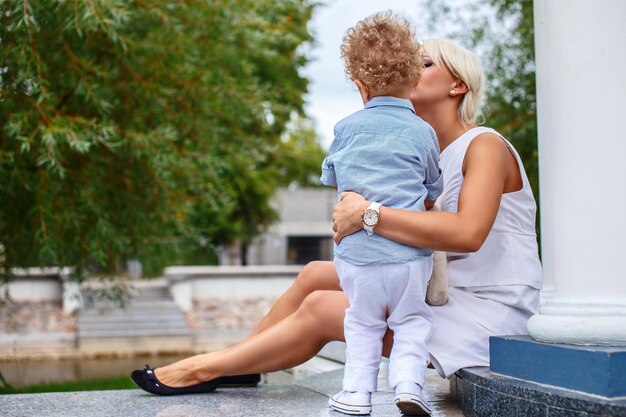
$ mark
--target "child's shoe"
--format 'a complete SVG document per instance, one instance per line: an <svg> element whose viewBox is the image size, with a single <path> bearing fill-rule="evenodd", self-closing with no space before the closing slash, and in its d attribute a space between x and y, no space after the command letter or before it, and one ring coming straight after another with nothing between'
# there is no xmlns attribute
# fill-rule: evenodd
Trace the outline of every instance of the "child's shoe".
<svg viewBox="0 0 626 417"><path fill-rule="evenodd" d="M330 398L328 403L331 408L342 413L352 415L365 415L370 414L372 409L371 402L371 393L367 392L360 392L341 391Z"/></svg>
<svg viewBox="0 0 626 417"><path fill-rule="evenodd" d="M423 396L422 389L416 382L402 382L397 385L395 392L396 393L395 402L402 414L410 416L431 416L432 410L428 403Z"/></svg>

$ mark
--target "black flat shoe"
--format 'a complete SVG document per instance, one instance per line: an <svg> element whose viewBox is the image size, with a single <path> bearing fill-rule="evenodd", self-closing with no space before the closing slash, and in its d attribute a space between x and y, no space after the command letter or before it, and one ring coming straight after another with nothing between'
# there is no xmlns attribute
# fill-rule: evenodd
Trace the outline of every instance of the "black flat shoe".
<svg viewBox="0 0 626 417"><path fill-rule="evenodd" d="M219 378L219 387L229 388L240 387L256 387L260 381L260 374L250 374L230 376L226 376Z"/></svg>
<svg viewBox="0 0 626 417"><path fill-rule="evenodd" d="M166 385L159 381L155 374L153 369L146 365L144 370L136 370L131 373L132 380L142 389L147 392L157 395L167 396L176 395L207 393L213 392L219 385L220 378L184 387L171 387Z"/></svg>

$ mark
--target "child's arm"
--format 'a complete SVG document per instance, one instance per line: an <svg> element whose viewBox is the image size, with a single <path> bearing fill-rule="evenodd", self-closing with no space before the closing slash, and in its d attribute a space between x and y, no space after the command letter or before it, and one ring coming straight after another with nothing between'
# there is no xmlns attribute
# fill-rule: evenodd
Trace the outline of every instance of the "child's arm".
<svg viewBox="0 0 626 417"><path fill-rule="evenodd" d="M336 191L338 190L338 186L334 166L332 159L332 155L330 153L324 160L322 164L322 174L320 178L323 185L328 186Z"/></svg>
<svg viewBox="0 0 626 417"><path fill-rule="evenodd" d="M328 154L325 158L322 163L321 169L322 173L320 179L323 185L330 186L337 190L337 185L338 187L334 166L334 158L335 154L341 145L341 139L339 134L338 136L338 130L336 125L334 131L334 139L330 146Z"/></svg>
<svg viewBox="0 0 626 417"><path fill-rule="evenodd" d="M428 210L434 205L434 201L440 196L443 190L443 176L439 164L439 150L438 146L433 146L425 157L423 162L424 166L425 176L424 184L426 188L427 192L425 204L425 208Z"/></svg>
<svg viewBox="0 0 626 417"><path fill-rule="evenodd" d="M332 155L329 154L324 160L322 164L322 174L319 180L323 183L321 184L332 187L336 189L337 187L336 177L334 169L334 165L332 159Z"/></svg>

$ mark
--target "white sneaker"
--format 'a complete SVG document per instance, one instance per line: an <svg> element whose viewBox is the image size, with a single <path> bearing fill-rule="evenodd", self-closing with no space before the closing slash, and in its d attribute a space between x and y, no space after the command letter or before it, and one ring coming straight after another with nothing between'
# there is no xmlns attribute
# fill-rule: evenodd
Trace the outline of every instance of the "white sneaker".
<svg viewBox="0 0 626 417"><path fill-rule="evenodd" d="M395 402L402 414L412 416L431 416L432 410L428 403L424 398L421 387L416 382L403 382L398 384L395 391L396 394L395 398Z"/></svg>
<svg viewBox="0 0 626 417"><path fill-rule="evenodd" d="M332 409L345 414L354 415L365 415L370 414L372 409L371 404L371 393L367 392L358 392L342 391L330 397L328 404Z"/></svg>

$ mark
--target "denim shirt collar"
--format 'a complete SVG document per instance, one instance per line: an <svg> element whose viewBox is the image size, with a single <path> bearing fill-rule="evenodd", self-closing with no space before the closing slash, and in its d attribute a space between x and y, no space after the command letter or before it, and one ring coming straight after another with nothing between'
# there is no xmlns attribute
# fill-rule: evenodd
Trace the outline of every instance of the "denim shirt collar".
<svg viewBox="0 0 626 417"><path fill-rule="evenodd" d="M365 109L382 106L390 106L406 108L415 114L413 106L410 100L389 96L377 96L370 99L365 105Z"/></svg>

